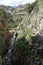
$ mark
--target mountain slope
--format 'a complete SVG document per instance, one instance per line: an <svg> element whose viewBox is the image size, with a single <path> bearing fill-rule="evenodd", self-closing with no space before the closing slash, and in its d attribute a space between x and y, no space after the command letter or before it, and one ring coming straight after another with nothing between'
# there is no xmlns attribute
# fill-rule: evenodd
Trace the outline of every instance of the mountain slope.
<svg viewBox="0 0 43 65"><path fill-rule="evenodd" d="M5 53L2 55L1 53L1 56L3 56L2 58L5 60L3 60L3 64L7 65L5 64L14 65L43 65L43 24L42 26L43 22L43 1L42 0L38 0L38 3L30 14L29 16L27 12L25 16L23 13L23 18L21 22L19 22L19 25L17 22L18 25L16 29L16 32L19 33L15 35L15 32L13 38L12 37L10 42L11 44L10 46L9 44L9 48L7 47L7 51L6 54L4 51L6 51L5 46L6 48L6 46L2 45L4 44L5 41L6 43L6 39L8 43L7 37L9 39L9 37L8 36L11 34L8 34L9 32L7 24L6 25L7 21L3 19L5 18L6 19L7 19L5 15L5 13L4 15L1 11L0 16L2 13L2 17L0 17L1 18L0 21L0 38L1 42L0 45L1 43L0 47L1 45L0 49L4 50L3 51ZM19 7L17 7L16 10L18 10L16 13L19 13L19 11L20 9L20 13L21 11L21 8ZM13 26L13 25L11 24L15 24L14 21L10 21L10 25ZM21 13L20 14L14 15L16 16L20 16ZM12 43L14 43L13 47L12 45ZM9 16L8 20L10 18ZM15 21L18 22L18 21L19 20ZM13 29L15 27L11 28ZM17 38L15 38L16 35ZM12 14L11 15L12 17ZM21 16L22 18L22 15ZM4 49L3 48L4 46ZM2 53L2 50L1 52Z"/></svg>
<svg viewBox="0 0 43 65"><path fill-rule="evenodd" d="M27 48L28 48L28 52L30 52L30 54L29 53L27 53L28 55L27 55L27 58L29 63L29 65L43 65L43 0L38 0L38 4L35 7L31 13L29 17L27 13L27 16L24 17L21 23L19 24L19 26L17 27L17 29L19 32L18 36L17 36L17 39L16 39L17 43L18 43L19 47L23 45L23 48L24 48L24 45L28 46ZM23 44L25 44L23 45ZM29 50L29 49L31 49ZM26 51L27 51L27 50Z"/></svg>
<svg viewBox="0 0 43 65"><path fill-rule="evenodd" d="M42 4L43 1L41 0L42 1L38 0L38 3L34 8L29 17L27 13L27 16L24 17L21 23L22 24L18 24L20 25L16 28L20 31L20 33L18 37L20 36L21 38L21 35L20 35L23 30L26 29L25 31L28 30L28 31L32 31L32 35L37 35L38 34L43 35L43 2ZM26 32L22 33L23 34ZM28 35L27 33L26 36Z"/></svg>
<svg viewBox="0 0 43 65"><path fill-rule="evenodd" d="M17 27L20 22L22 21L23 17L27 15L27 13L26 9L28 5L27 3L26 5L22 5L15 8L14 8L7 6L0 5L0 10L4 11L3 12L3 14L5 18L8 23L10 29Z"/></svg>

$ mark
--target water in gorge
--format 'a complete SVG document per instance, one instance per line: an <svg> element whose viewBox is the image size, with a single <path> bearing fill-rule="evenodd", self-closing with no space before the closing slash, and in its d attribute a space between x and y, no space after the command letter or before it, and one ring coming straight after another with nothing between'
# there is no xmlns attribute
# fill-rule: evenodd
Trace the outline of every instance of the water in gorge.
<svg viewBox="0 0 43 65"><path fill-rule="evenodd" d="M11 58L12 52L10 51L12 51L15 40L16 36L16 31L15 33L14 31L13 36L10 41L9 44L9 49L6 55L3 59L2 65L11 65Z"/></svg>

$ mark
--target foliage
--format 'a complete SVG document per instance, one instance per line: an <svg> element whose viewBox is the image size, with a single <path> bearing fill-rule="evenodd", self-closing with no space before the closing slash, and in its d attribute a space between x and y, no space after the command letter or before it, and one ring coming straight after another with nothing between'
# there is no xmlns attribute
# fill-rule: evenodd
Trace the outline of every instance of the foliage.
<svg viewBox="0 0 43 65"><path fill-rule="evenodd" d="M23 37L27 38L28 40L32 35L33 34L31 29L29 29L25 28L18 36L17 39L19 39Z"/></svg>
<svg viewBox="0 0 43 65"><path fill-rule="evenodd" d="M16 22L21 22L23 18L24 17L18 16L16 16Z"/></svg>
<svg viewBox="0 0 43 65"><path fill-rule="evenodd" d="M13 29L11 28L16 28L18 24L15 23L15 24L11 22L8 24L9 28Z"/></svg>
<svg viewBox="0 0 43 65"><path fill-rule="evenodd" d="M20 39L17 41L18 48L19 47L22 49L22 53L25 55L29 54L28 53L28 47L24 42L24 40Z"/></svg>
<svg viewBox="0 0 43 65"><path fill-rule="evenodd" d="M29 46L25 44L26 37L28 41L30 37L31 39L32 34L32 30L28 30L27 28L25 29L18 35L16 39L17 43L18 46L22 49L22 53L27 54L28 54L28 49L29 51L28 47ZM27 37L27 35L28 35L28 36Z"/></svg>
<svg viewBox="0 0 43 65"><path fill-rule="evenodd" d="M30 14L36 5L37 5L38 1L37 0L31 4L29 4L27 8L27 12Z"/></svg>

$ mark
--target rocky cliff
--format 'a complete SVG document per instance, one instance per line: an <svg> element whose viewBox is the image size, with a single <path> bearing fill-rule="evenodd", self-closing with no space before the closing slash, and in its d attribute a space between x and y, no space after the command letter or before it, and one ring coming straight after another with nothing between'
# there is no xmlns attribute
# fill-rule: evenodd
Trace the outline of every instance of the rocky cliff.
<svg viewBox="0 0 43 65"><path fill-rule="evenodd" d="M34 8L30 15L28 17L28 13L27 15L23 17L22 21L17 28L17 30L21 31L21 32L25 29L27 29L29 32L31 30L32 31L32 35L36 35L39 34L43 35L43 5L42 1L38 0L38 3ZM25 33L25 32L24 31L24 33Z"/></svg>

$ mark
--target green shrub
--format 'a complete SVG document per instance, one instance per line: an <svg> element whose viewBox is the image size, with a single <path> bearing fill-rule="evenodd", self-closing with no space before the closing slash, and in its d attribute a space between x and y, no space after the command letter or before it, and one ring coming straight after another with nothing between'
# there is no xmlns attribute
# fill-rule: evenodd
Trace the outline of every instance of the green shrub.
<svg viewBox="0 0 43 65"><path fill-rule="evenodd" d="M23 54L26 55L28 54L28 47L24 42L24 40L19 39L17 42L18 47L22 48L21 49Z"/></svg>

